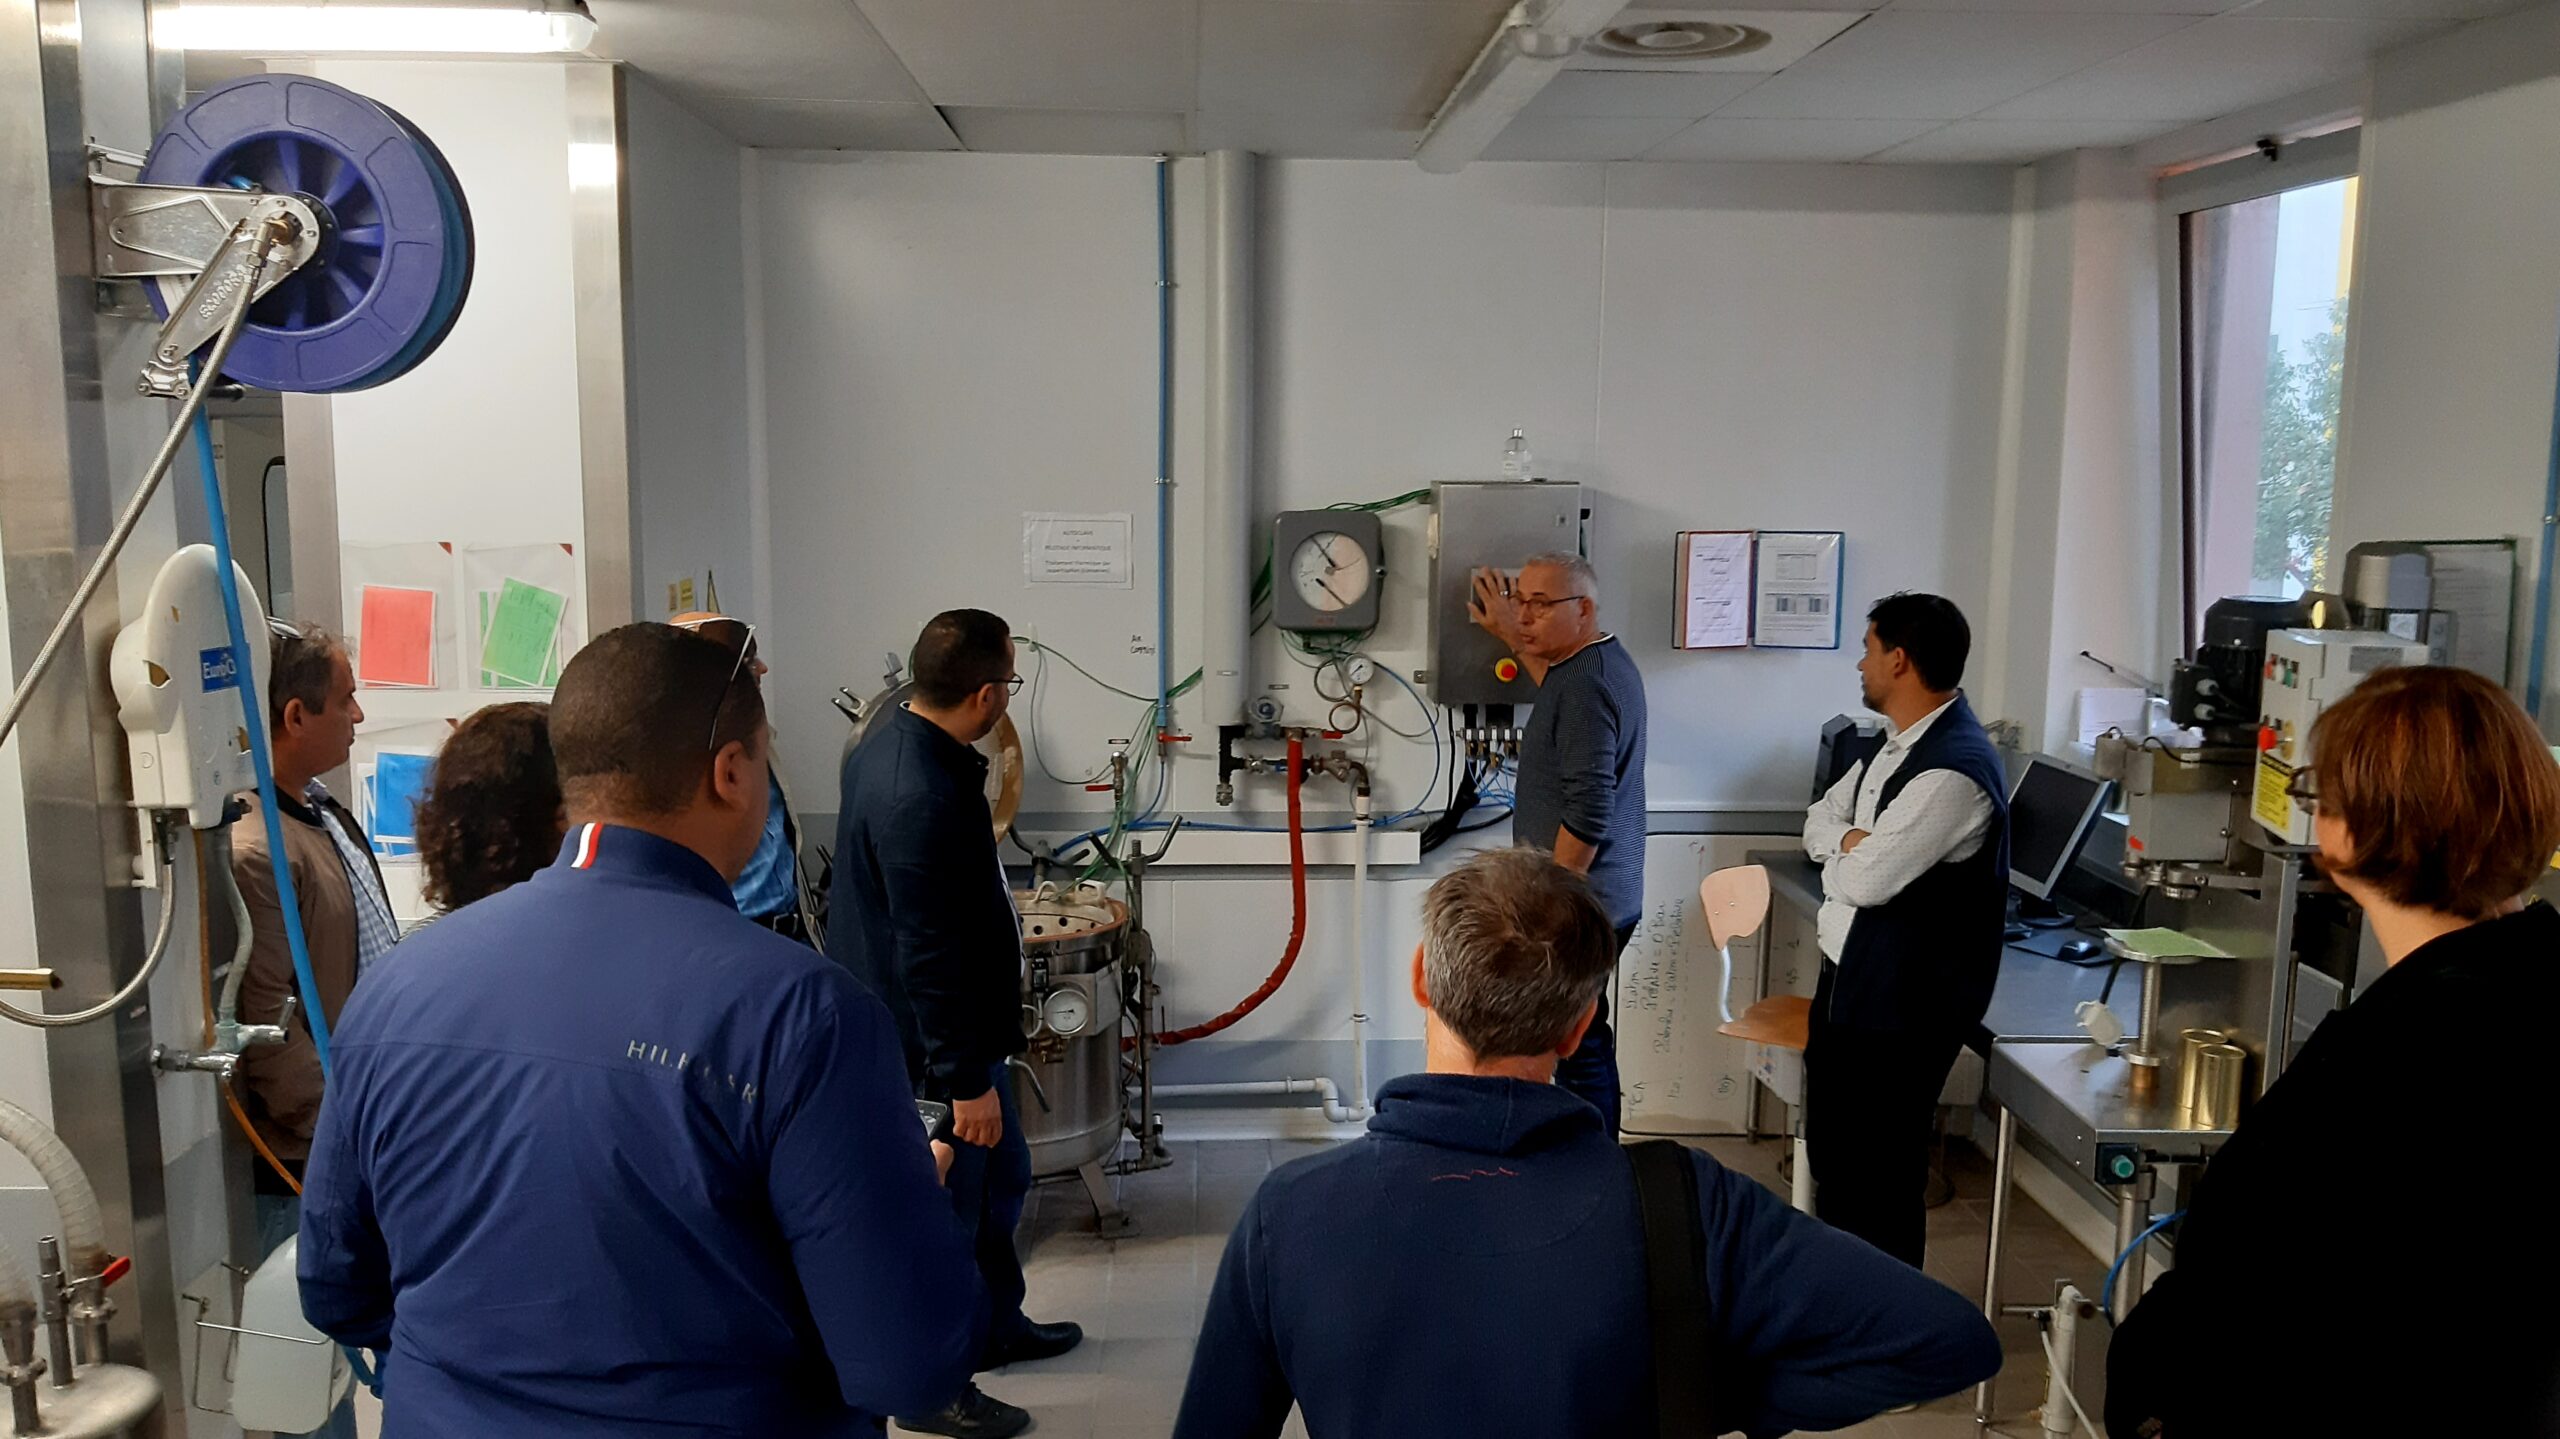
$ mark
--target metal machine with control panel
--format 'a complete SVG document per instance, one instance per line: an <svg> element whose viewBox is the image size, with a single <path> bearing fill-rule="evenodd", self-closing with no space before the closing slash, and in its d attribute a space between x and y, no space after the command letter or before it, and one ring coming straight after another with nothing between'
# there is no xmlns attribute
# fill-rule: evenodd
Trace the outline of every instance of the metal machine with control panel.
<svg viewBox="0 0 2560 1439"><path fill-rule="evenodd" d="M1503 645L1469 617L1472 575L1481 566L1512 571L1533 554L1584 552L1584 487L1572 482L1495 481L1435 484L1431 550L1428 692L1439 705L1526 705L1535 703L1537 689Z"/></svg>
<svg viewBox="0 0 2560 1439"><path fill-rule="evenodd" d="M2251 810L2256 821L2280 843L2307 847L2315 842L2311 811L2290 792L2295 775L2312 764L2312 732L2323 711L2373 674L2389 668L2429 663L2429 645L2374 631L2285 630L2269 636L2261 696L2261 727Z"/></svg>

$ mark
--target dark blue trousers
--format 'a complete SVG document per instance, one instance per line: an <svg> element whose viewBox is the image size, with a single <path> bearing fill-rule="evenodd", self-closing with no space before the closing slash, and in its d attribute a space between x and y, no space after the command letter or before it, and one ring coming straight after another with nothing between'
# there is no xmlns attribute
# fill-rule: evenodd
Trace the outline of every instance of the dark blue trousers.
<svg viewBox="0 0 2560 1439"><path fill-rule="evenodd" d="M1001 1098L1005 1133L994 1149L958 1144L947 1184L959 1217L974 1230L977 1260L990 1301L989 1348L1017 1339L1028 1325L1021 1309L1027 1289L1014 1239L1032 1182L1030 1157L1011 1073L1005 1064L996 1064L991 1081Z"/></svg>

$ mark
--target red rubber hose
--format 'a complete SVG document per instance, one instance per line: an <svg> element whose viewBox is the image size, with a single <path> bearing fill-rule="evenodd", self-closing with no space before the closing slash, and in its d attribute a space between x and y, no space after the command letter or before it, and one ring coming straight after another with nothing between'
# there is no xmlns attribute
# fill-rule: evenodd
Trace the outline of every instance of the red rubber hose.
<svg viewBox="0 0 2560 1439"><path fill-rule="evenodd" d="M1163 1034L1156 1041L1161 1046L1181 1044L1221 1032L1253 1012L1279 989L1292 970L1301 948L1307 925L1306 870L1301 800L1302 741L1293 735L1287 744L1287 805L1293 908L1291 932L1279 963L1260 987L1232 1009L1204 1023Z"/></svg>

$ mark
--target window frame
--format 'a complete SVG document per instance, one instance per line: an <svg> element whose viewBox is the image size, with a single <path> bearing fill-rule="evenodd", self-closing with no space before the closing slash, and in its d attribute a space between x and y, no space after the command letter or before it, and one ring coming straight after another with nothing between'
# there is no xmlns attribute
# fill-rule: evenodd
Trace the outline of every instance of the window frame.
<svg viewBox="0 0 2560 1439"><path fill-rule="evenodd" d="M2164 577L2164 624L2176 638L2175 654L2192 657L2205 606L2217 597L2200 595L2199 469L2189 406L2193 392L2188 375L2190 291L2185 234L2187 218L2197 213L2354 177L2360 169L2361 127L2349 127L2277 146L2272 158L2261 151L2163 178L2158 184L2161 323L2160 363L2163 487L2168 512L2164 517L2164 533L2177 537L2173 572ZM2355 283L2349 279L2349 316L2353 324Z"/></svg>

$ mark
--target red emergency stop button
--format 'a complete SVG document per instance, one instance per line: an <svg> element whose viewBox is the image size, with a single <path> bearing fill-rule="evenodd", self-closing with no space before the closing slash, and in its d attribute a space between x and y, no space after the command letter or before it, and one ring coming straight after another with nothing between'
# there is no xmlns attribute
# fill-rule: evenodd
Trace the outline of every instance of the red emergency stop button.
<svg viewBox="0 0 2560 1439"><path fill-rule="evenodd" d="M1500 682L1509 683L1515 681L1520 673L1520 667L1516 660L1506 656L1494 664L1494 674Z"/></svg>

